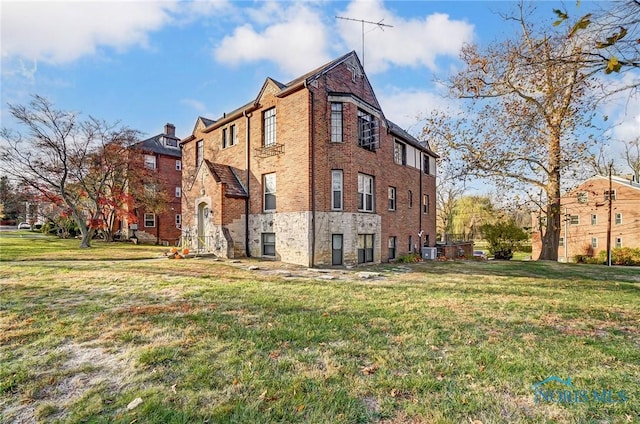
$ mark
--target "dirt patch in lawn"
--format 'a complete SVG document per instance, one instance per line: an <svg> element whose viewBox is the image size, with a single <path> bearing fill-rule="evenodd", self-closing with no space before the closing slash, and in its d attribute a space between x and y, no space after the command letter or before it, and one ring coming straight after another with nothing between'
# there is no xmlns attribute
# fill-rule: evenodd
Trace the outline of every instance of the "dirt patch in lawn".
<svg viewBox="0 0 640 424"><path fill-rule="evenodd" d="M33 378L46 382L41 388L21 398L16 397L16 403L4 407L3 418L15 423L32 423L43 419L47 421L67 418L67 408L83 398L88 392L97 390L104 391L110 397L120 392L127 381L126 376L130 374L131 362L126 352L110 352L105 349L71 342L57 348L57 353L66 358L61 366L54 371L43 371Z"/></svg>

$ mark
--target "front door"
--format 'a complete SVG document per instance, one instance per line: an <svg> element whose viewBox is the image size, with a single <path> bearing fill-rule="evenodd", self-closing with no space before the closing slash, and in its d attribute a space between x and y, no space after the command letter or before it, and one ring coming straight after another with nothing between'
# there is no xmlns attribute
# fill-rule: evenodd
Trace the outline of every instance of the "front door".
<svg viewBox="0 0 640 424"><path fill-rule="evenodd" d="M332 234L332 265L342 265L343 261L343 234Z"/></svg>
<svg viewBox="0 0 640 424"><path fill-rule="evenodd" d="M197 247L198 251L204 250L205 246L204 240L205 240L204 236L205 230L205 220L208 216L209 211L206 203L203 202L198 205L197 224Z"/></svg>

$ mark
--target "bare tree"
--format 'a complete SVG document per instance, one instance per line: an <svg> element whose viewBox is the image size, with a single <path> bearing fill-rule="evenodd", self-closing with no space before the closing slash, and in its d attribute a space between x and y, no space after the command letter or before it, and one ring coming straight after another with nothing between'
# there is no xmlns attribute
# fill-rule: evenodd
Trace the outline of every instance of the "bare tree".
<svg viewBox="0 0 640 424"><path fill-rule="evenodd" d="M624 159L631 170L633 174L634 180L636 183L640 183L640 137L637 137L633 140L624 142L625 151L623 155Z"/></svg>
<svg viewBox="0 0 640 424"><path fill-rule="evenodd" d="M91 118L82 121L77 113L55 109L50 101L43 97L34 95L28 105L9 105L9 111L24 129L24 133L11 131L5 128L1 129L2 144L0 148L1 170L23 184L33 188L51 201L58 200L64 204L76 223L81 234L80 248L89 248L91 238L101 215L100 204L117 162L127 159L104 155L106 147L113 144L119 145L132 143L136 139L137 131Z"/></svg>
<svg viewBox="0 0 640 424"><path fill-rule="evenodd" d="M581 60L566 61L567 57L580 58L583 46L577 39L568 38L567 33L559 30L536 25L521 3L517 16L508 17L520 26L520 34L511 39L493 43L484 49L472 45L464 47L461 53L464 69L452 78L450 88L452 95L469 101L467 110L446 120L439 117L426 123L432 129L439 121L442 125L434 136L444 137L449 147L461 155L459 174L493 179L499 188L514 188L528 191L539 189L544 193L547 226L542 238L542 251L539 259L557 260L561 221L560 200L562 175L588 161L589 142L575 135L580 129L589 128L593 112L593 102L590 96L593 77Z"/></svg>

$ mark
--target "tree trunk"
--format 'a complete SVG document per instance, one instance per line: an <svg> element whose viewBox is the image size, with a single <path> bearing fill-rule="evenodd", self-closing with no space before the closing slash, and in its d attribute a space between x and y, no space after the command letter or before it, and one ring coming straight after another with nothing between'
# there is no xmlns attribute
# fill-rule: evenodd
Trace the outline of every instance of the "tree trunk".
<svg viewBox="0 0 640 424"><path fill-rule="evenodd" d="M553 130L549 144L549 175L546 189L547 203L547 225L546 230L542 238L542 246L539 260L546 260L557 261L561 226L560 179L560 161L561 157L560 138L560 130L557 125Z"/></svg>

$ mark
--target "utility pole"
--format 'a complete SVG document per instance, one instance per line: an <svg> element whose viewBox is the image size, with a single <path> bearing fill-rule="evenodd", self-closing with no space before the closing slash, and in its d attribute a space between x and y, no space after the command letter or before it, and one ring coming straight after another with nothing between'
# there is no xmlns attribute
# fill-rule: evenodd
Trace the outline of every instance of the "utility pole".
<svg viewBox="0 0 640 424"><path fill-rule="evenodd" d="M568 261L567 254L568 256L568 220L569 218L567 212L567 208L565 205L564 212L564 244L564 262L567 263Z"/></svg>
<svg viewBox="0 0 640 424"><path fill-rule="evenodd" d="M611 161L609 167L609 180L608 203L608 215L607 238L607 264L610 268L611 264L611 238L612 216L612 167L613 163Z"/></svg>
<svg viewBox="0 0 640 424"><path fill-rule="evenodd" d="M381 23L384 19L377 22L368 21L360 19L352 19L354 18L336 16L336 19L339 19L351 21L360 22L362 26L362 65L364 68L365 60L365 30L364 32L365 23L367 24L374 25L384 31L384 27L388 27L392 28L393 26Z"/></svg>

